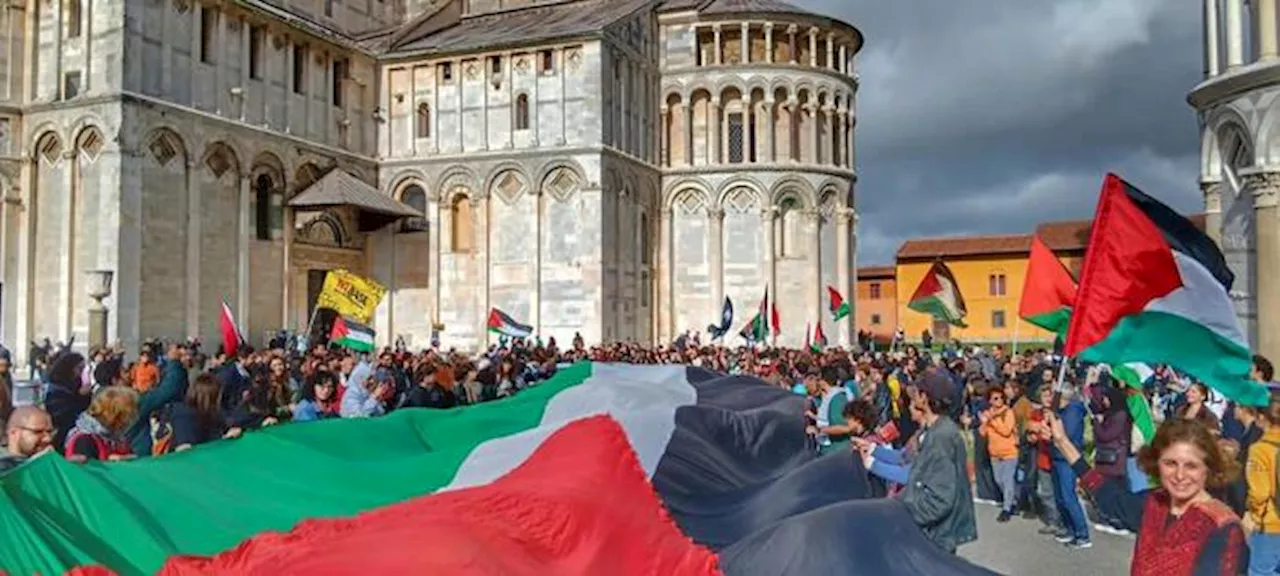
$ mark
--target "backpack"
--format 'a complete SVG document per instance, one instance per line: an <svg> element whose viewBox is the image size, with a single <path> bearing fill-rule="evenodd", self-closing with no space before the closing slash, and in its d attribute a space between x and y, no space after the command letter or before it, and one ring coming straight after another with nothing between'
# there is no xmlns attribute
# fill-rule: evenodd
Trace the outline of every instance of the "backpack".
<svg viewBox="0 0 1280 576"><path fill-rule="evenodd" d="M78 432L68 436L64 450L64 457L70 458L75 454L74 449L77 440L83 436L87 436L93 441L97 455L97 460L102 461L107 461L110 455L110 450L106 442L100 436Z"/></svg>
<svg viewBox="0 0 1280 576"><path fill-rule="evenodd" d="M173 451L173 430L171 412L171 405L166 405L151 415L150 421L151 455L155 456L167 454Z"/></svg>

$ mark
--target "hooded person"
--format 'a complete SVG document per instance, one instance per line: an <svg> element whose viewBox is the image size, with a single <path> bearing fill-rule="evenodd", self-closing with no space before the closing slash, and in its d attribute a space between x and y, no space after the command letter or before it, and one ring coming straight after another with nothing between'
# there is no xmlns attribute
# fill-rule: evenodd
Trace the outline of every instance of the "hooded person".
<svg viewBox="0 0 1280 576"><path fill-rule="evenodd" d="M373 379L374 369L366 362L361 362L352 371L348 377L346 389L341 401L340 414L342 418L357 418L378 416L384 413L383 397L386 393L387 383L375 383Z"/></svg>

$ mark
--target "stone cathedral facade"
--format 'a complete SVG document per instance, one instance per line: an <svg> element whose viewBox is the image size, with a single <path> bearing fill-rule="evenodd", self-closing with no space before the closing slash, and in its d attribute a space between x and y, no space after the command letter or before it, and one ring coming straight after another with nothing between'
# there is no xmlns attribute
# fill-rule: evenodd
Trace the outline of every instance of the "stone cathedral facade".
<svg viewBox="0 0 1280 576"><path fill-rule="evenodd" d="M373 323L384 343L402 335L413 347L426 346L436 329L443 346L476 349L493 340L483 325L492 306L566 343L578 331L588 341L666 341L716 320L724 296L733 298L739 327L753 312L766 288L779 304L783 343L801 343L806 322L821 322L833 343L852 342L852 322L830 323L824 286L837 286L849 301L855 280L854 140L859 32L849 24L772 0L19 0L0 5L0 337L22 357L29 339L86 340L88 331L87 270L114 272L108 335L131 347L148 337L217 339L219 310L226 301L254 344L279 329L305 330L326 269L344 268L373 278L389 289Z"/></svg>

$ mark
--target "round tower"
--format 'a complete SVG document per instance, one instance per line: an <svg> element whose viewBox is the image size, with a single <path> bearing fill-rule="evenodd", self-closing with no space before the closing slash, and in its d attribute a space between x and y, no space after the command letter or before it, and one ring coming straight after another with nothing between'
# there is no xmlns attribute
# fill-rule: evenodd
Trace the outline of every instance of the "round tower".
<svg viewBox="0 0 1280 576"><path fill-rule="evenodd" d="M1205 203L1207 232L1218 242L1236 278L1232 293L1241 323L1254 349L1274 360L1280 357L1280 214L1276 209L1280 194L1280 97L1280 49L1277 32L1277 0L1203 0L1204 80L1193 89L1187 99L1197 111L1201 130L1201 164L1200 183Z"/></svg>
<svg viewBox="0 0 1280 576"><path fill-rule="evenodd" d="M766 289L780 316L779 344L799 345L817 325L832 344L853 344L853 314L836 324L826 309L826 286L833 286L852 304L856 277L854 188L857 75L854 57L864 44L862 34L849 24L774 0L678 0L665 4L659 14L662 42L661 120L663 191L662 261L666 264L658 293L671 301L659 323L661 335L669 338L719 318L722 302L729 296L737 313L729 339L736 339L737 329L752 317Z"/></svg>

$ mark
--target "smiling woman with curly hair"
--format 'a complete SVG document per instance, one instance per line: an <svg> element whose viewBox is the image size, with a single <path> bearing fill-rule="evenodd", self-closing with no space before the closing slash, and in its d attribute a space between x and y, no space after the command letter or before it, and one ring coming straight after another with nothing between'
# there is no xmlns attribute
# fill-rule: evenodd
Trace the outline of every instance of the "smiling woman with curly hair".
<svg viewBox="0 0 1280 576"><path fill-rule="evenodd" d="M1162 424L1151 443L1139 452L1140 467L1158 486L1135 495L1104 481L1102 475L1091 469L1065 435L1060 421L1055 417L1049 421L1054 445L1077 472L1086 488L1096 497L1122 500L1121 520L1138 533L1131 564L1131 574L1135 576L1236 575L1243 566L1248 555L1241 521L1227 505L1211 495L1211 491L1225 487L1238 474L1238 463L1224 454L1219 446L1215 432L1198 419L1171 418Z"/></svg>

